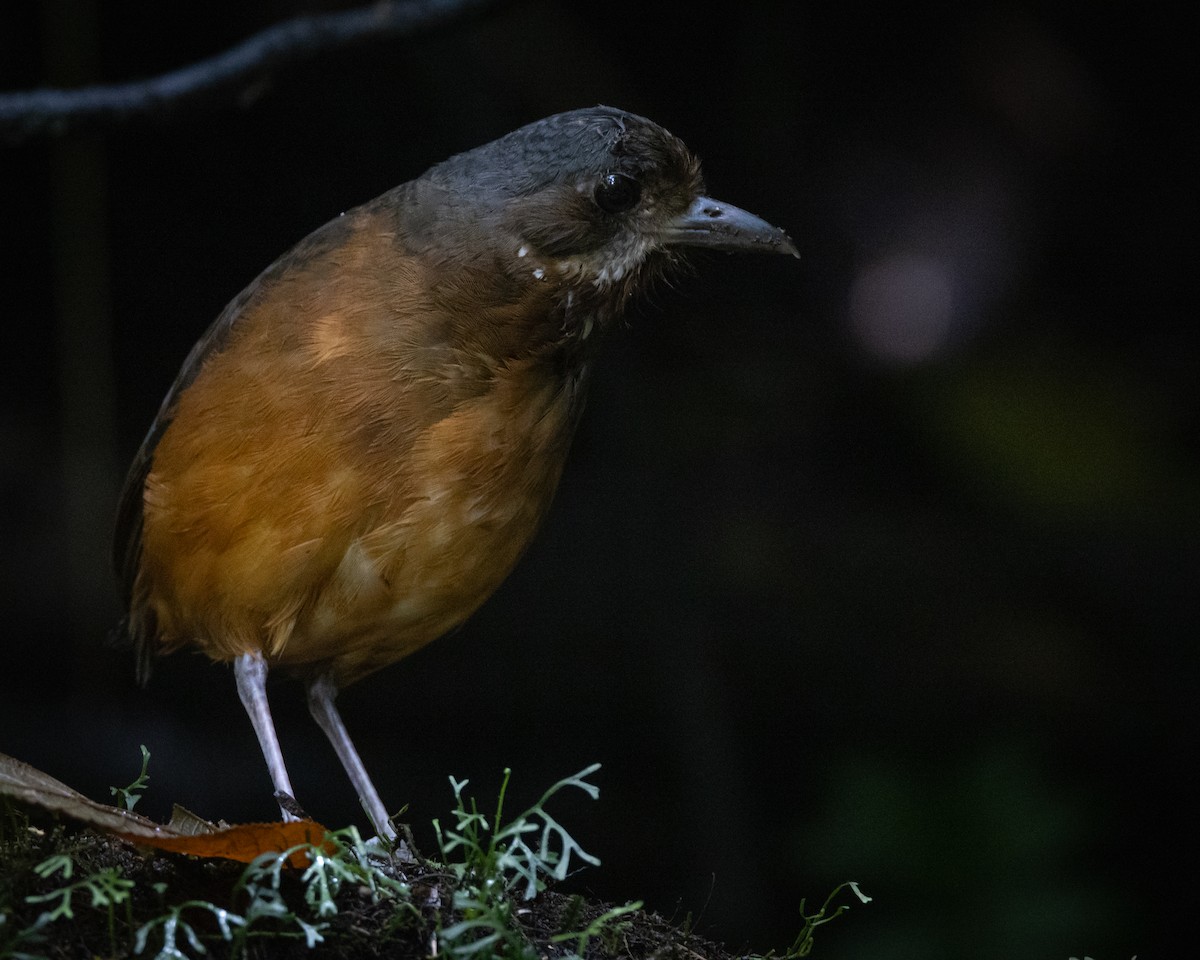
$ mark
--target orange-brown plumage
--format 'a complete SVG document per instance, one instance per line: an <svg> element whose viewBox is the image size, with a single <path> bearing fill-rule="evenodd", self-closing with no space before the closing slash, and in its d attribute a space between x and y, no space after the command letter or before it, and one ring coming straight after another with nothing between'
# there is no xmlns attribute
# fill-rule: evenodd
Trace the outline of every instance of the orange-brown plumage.
<svg viewBox="0 0 1200 960"><path fill-rule="evenodd" d="M325 225L268 268L230 304L189 356L129 474L118 519L117 558L144 677L153 657L193 643L215 660L231 662L279 792L291 793L264 697L266 668L283 666L308 678L310 706L346 765L378 830L390 832L386 815L332 704L337 689L401 658L461 623L490 595L516 563L551 503L581 408L594 343L640 289L685 245L795 252L785 235L753 216L702 197L698 166L681 142L647 120L608 107L550 117L446 163Z"/></svg>
<svg viewBox="0 0 1200 960"><path fill-rule="evenodd" d="M208 357L179 399L171 422L160 439L145 483L141 565L134 584L134 601L152 612L158 645L164 652L192 642L218 661L261 649L275 665L300 667L331 663L338 685L346 684L415 650L465 620L508 574L548 506L570 445L571 390L557 375L540 326L510 323L508 335L486 342L420 344L417 330L453 321L418 291L429 289L422 268L379 232L379 213L357 211L333 258L325 249L275 279L275 293L245 306L221 350ZM549 314L538 286L509 306L512 312Z"/></svg>

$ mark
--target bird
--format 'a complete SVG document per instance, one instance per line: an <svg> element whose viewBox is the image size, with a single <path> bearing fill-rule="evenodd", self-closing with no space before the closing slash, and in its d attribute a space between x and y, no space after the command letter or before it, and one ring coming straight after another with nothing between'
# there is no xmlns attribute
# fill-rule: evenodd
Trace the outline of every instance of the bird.
<svg viewBox="0 0 1200 960"><path fill-rule="evenodd" d="M394 840L397 832L334 703L339 691L460 626L492 594L517 563L550 507L581 414L598 344L642 292L674 270L692 248L800 255L787 233L745 210L707 197L699 162L681 140L647 118L617 108L599 106L554 114L435 165L421 175L331 219L273 262L228 304L188 354L129 469L118 506L112 555L125 606L120 632L131 643L142 684L157 658L189 646L232 668L240 698L258 739L284 820L296 818L297 806L265 692L268 672L281 671L305 683L309 712L330 740L377 835Z"/></svg>

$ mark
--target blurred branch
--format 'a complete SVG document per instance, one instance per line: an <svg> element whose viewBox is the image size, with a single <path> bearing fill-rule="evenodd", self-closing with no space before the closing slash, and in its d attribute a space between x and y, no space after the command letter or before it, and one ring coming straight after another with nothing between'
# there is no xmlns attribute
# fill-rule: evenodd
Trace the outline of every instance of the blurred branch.
<svg viewBox="0 0 1200 960"><path fill-rule="evenodd" d="M160 116L184 107L239 98L264 83L273 69L329 51L369 40L403 37L436 28L492 5L497 0L386 0L364 8L328 14L298 17L268 28L220 54L160 76L140 81L67 90L50 88L0 94L0 138L13 143L44 135L59 135L118 124L135 118Z"/></svg>

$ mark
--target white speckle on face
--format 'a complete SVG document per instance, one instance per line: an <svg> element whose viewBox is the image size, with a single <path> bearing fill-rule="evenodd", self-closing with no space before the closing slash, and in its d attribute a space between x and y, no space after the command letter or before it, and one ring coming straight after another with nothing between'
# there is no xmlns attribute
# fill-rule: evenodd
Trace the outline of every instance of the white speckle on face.
<svg viewBox="0 0 1200 960"><path fill-rule="evenodd" d="M585 317L583 324L581 335L581 339L585 339L589 336L593 329L594 323L594 316L590 314Z"/></svg>
<svg viewBox="0 0 1200 960"><path fill-rule="evenodd" d="M618 281L625 275L626 269L626 263L619 261L605 264L605 266L597 273L593 282L596 287L600 288L614 282Z"/></svg>
<svg viewBox="0 0 1200 960"><path fill-rule="evenodd" d="M517 250L517 255L519 258L523 258L527 256L529 251L527 246L523 245Z"/></svg>
<svg viewBox="0 0 1200 960"><path fill-rule="evenodd" d="M536 279L540 280L544 279L545 275L545 271L543 267L538 267L533 271L533 275Z"/></svg>
<svg viewBox="0 0 1200 960"><path fill-rule="evenodd" d="M651 238L635 235L597 252L578 259L557 261L555 266L562 278L569 281L573 279L583 282L590 282L598 289L602 290L615 284L640 267L647 257L655 248L655 242Z"/></svg>

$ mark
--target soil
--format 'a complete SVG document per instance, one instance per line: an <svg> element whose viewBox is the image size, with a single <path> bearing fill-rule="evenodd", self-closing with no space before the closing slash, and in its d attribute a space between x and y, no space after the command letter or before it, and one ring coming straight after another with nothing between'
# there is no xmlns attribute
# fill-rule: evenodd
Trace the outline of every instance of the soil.
<svg viewBox="0 0 1200 960"><path fill-rule="evenodd" d="M411 861L396 864L397 875L412 887L411 906L373 899L368 889L342 889L337 896L338 913L319 922L306 904L299 870L286 871L280 889L288 908L311 923L324 922L323 939L309 948L294 922L283 924L269 918L256 922L240 948L222 937L215 915L208 908L190 908L182 915L191 923L204 951L191 944L180 927L175 941L182 954L165 953L161 926L147 936L141 954L134 953L138 928L185 901L204 901L241 914L246 908L246 895L234 892L245 866L236 862L143 850L110 836L53 823L43 829L33 826L21 811L0 807L0 889L0 960L44 957L48 960L88 960L131 957L166 959L287 958L358 960L424 960L437 954L437 931L461 918L451 914L452 879L434 864ZM587 940L584 960L633 957L660 960L733 960L734 955L654 914L636 910L606 924L602 933ZM563 957L578 949L579 941L553 942L554 935L584 929L613 906L549 890L528 901L512 901L520 930L521 954L541 960ZM111 868L133 883L129 900L113 909L93 907L87 890L79 890L72 899L71 916L59 916L31 937L20 935L58 901L29 903L26 898L48 893ZM56 853L69 853L74 864L74 876L41 878L32 868ZM472 960L515 954L484 949L472 955Z"/></svg>

